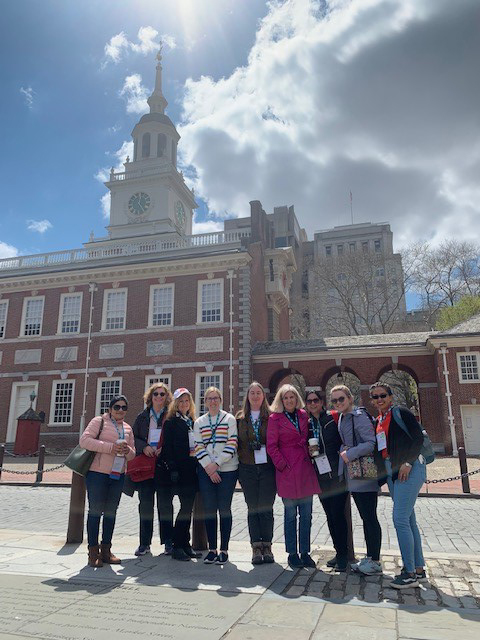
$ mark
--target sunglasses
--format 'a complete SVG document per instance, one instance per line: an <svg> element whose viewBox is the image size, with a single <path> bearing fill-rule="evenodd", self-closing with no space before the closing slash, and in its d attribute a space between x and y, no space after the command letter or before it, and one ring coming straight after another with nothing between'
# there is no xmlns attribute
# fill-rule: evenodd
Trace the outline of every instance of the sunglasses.
<svg viewBox="0 0 480 640"><path fill-rule="evenodd" d="M165 392L160 392L154 391L152 395L156 397L161 396L159 397L163 397L167 395L166 394Z"/></svg>
<svg viewBox="0 0 480 640"><path fill-rule="evenodd" d="M382 393L384 394L377 394L371 395L371 398L375 400L382 399L384 399L388 397L388 394L386 393Z"/></svg>
<svg viewBox="0 0 480 640"><path fill-rule="evenodd" d="M342 396L338 398L332 398L331 400L332 404L343 403L346 399L346 397L344 396Z"/></svg>
<svg viewBox="0 0 480 640"><path fill-rule="evenodd" d="M306 402L308 404L316 404L320 402L321 401L317 398L312 398L314 399L307 399Z"/></svg>
<svg viewBox="0 0 480 640"><path fill-rule="evenodd" d="M114 404L112 408L116 411L127 411L128 407L125 405Z"/></svg>

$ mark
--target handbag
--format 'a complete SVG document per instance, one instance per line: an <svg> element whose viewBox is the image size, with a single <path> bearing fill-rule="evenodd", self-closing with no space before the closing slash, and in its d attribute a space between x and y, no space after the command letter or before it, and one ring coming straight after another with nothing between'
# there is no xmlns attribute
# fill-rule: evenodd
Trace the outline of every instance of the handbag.
<svg viewBox="0 0 480 640"><path fill-rule="evenodd" d="M155 474L156 457L148 457L142 453L127 463L127 474L133 482L139 482L150 479L153 479Z"/></svg>
<svg viewBox="0 0 480 640"><path fill-rule="evenodd" d="M85 449L78 444L71 452L63 464L74 472L85 477L89 470L95 456L96 452ZM104 425L104 420L102 416L101 425L96 439L99 439L101 433Z"/></svg>
<svg viewBox="0 0 480 640"><path fill-rule="evenodd" d="M350 480L358 479L363 480L376 480L378 476L378 472L373 453L371 454L363 455L356 459L352 460L347 463L347 467L348 475ZM353 442L354 446L357 446L357 440L355 434L355 425L353 415L352 416L352 426Z"/></svg>

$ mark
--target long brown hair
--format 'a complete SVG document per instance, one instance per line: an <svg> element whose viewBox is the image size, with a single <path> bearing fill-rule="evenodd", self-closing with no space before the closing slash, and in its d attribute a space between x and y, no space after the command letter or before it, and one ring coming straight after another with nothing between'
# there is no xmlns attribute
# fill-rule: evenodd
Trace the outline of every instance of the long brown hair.
<svg viewBox="0 0 480 640"><path fill-rule="evenodd" d="M156 382L150 386L144 394L143 399L145 403L147 408L151 408L153 403L152 399L153 393L156 389L161 388L165 390L166 394L165 402L164 407L167 408L172 401L172 394L169 388L165 383L161 382Z"/></svg>
<svg viewBox="0 0 480 640"><path fill-rule="evenodd" d="M236 419L245 419L251 412L251 407L250 402L248 396L249 392L252 387L257 387L261 389L263 394L263 399L262 403L260 407L260 415L261 419L267 419L270 414L270 409L266 399L266 395L263 387L258 381L253 381L249 386L244 397L243 401L242 406L236 415Z"/></svg>
<svg viewBox="0 0 480 640"><path fill-rule="evenodd" d="M178 404L183 395L188 395L190 399L190 407L188 412L188 416L194 421L196 420L196 411L195 404L193 398L191 394L187 389L185 392L181 394L178 398L171 400L173 401L169 404L166 419L170 419L175 416L178 411Z"/></svg>

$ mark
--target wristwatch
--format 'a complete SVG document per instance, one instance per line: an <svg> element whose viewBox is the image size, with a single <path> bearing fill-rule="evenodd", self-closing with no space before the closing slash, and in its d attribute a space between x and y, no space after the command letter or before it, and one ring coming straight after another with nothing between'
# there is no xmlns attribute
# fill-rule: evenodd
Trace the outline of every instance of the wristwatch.
<svg viewBox="0 0 480 640"><path fill-rule="evenodd" d="M407 462L405 462L404 465L408 467L412 467L411 463Z"/></svg>

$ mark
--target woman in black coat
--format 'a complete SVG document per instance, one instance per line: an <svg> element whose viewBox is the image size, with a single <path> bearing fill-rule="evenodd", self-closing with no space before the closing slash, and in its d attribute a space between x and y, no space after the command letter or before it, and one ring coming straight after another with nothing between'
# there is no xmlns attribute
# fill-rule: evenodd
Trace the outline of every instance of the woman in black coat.
<svg viewBox="0 0 480 640"><path fill-rule="evenodd" d="M198 463L194 454L195 444L193 433L193 424L195 420L195 406L191 393L185 388L178 388L173 394L173 401L169 407L166 421L164 425L164 436L161 457L166 471L163 475L162 482L170 487L171 493L179 496L180 508L175 521L172 538L173 544L172 559L188 561L192 558L198 558L202 555L194 551L190 543L190 525L195 497L198 490L197 467Z"/></svg>

